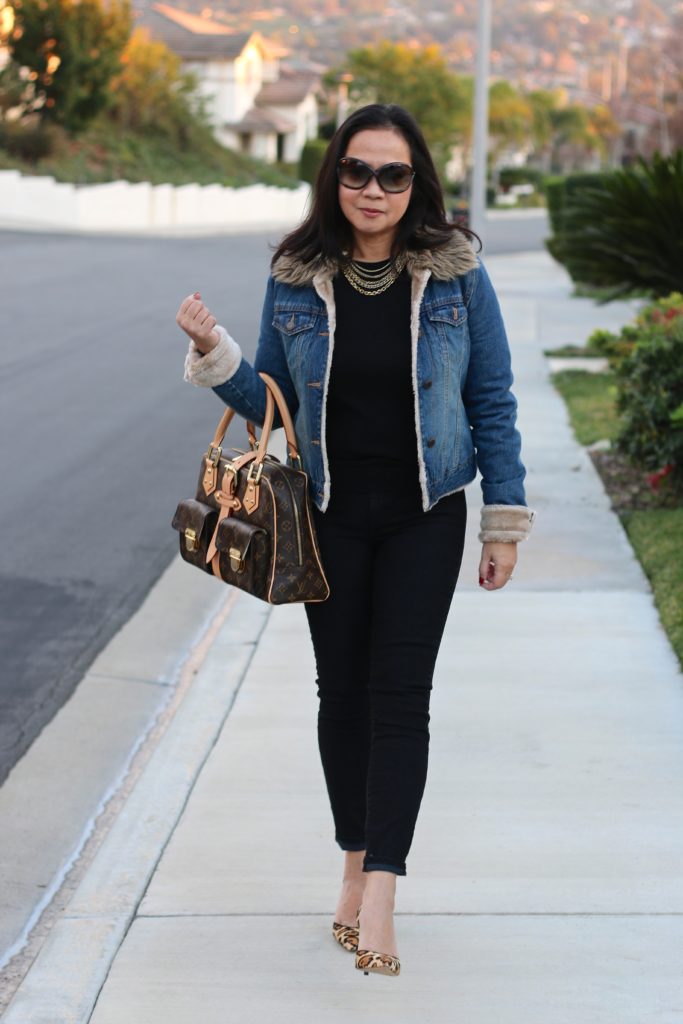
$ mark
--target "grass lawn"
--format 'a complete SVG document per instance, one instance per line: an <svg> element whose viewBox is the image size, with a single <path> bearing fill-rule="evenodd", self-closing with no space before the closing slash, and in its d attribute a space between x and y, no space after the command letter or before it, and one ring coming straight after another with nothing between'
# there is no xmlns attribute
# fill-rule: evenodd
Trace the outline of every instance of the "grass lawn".
<svg viewBox="0 0 683 1024"><path fill-rule="evenodd" d="M593 460L614 507L620 516L635 552L651 584L662 623L683 667L683 500L664 485L660 493L653 492L647 484L647 473L633 467L613 449L605 453L597 453ZM571 422L579 442L586 445L605 438L614 440L618 427L613 380L611 373L593 374L582 371L568 370L553 375L553 381L567 403Z"/></svg>
<svg viewBox="0 0 683 1024"><path fill-rule="evenodd" d="M615 406L616 390L611 373L593 373L583 370L567 369L554 374L551 379L567 403L573 429L580 443L584 445L588 445L603 439L613 440L616 435L618 426L618 417Z"/></svg>
<svg viewBox="0 0 683 1024"><path fill-rule="evenodd" d="M652 586L661 619L680 661L683 666L683 508L670 509L657 509L628 513L622 517L628 536Z"/></svg>

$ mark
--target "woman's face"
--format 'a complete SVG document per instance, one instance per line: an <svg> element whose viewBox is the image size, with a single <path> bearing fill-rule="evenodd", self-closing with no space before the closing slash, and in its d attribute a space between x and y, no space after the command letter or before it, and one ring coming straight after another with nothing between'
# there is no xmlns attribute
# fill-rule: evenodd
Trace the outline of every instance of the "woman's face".
<svg viewBox="0 0 683 1024"><path fill-rule="evenodd" d="M357 239L378 241L385 236L390 248L399 222L408 208L412 192L412 185L406 191L399 193L384 192L374 175L362 189L351 189L339 184L338 189L339 204L344 215L351 224ZM390 129L368 129L357 132L350 140L344 156L355 158L363 161L376 170L387 163L400 162L411 165L411 154L408 144L402 135Z"/></svg>

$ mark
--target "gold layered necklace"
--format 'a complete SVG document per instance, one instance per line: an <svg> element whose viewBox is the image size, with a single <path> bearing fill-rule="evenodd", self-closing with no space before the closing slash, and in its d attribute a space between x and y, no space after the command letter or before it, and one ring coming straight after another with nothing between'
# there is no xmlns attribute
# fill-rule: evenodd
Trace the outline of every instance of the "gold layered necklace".
<svg viewBox="0 0 683 1024"><path fill-rule="evenodd" d="M405 253L401 253L396 259L391 258L379 267L368 268L362 266L354 260L350 260L342 264L342 271L346 279L353 288L361 294L370 296L379 294L385 291L395 282L406 266L407 260Z"/></svg>

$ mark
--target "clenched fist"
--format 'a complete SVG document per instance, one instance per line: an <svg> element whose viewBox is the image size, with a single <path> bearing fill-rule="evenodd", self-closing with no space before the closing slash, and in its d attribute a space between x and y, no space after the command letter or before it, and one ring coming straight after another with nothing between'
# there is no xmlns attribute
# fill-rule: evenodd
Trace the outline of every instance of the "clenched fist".
<svg viewBox="0 0 683 1024"><path fill-rule="evenodd" d="M197 348L203 353L208 353L219 343L219 334L213 329L216 325L217 321L203 303L199 292L195 292L183 300L176 316L176 321L194 342Z"/></svg>

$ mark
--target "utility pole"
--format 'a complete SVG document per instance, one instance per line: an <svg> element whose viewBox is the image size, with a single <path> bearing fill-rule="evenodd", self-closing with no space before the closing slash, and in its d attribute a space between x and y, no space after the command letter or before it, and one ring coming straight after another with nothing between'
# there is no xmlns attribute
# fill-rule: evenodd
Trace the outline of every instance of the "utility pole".
<svg viewBox="0 0 683 1024"><path fill-rule="evenodd" d="M344 73L338 78L337 89L337 103L336 128L338 129L348 116L350 107L349 98L349 86L353 79L353 75L349 73Z"/></svg>
<svg viewBox="0 0 683 1024"><path fill-rule="evenodd" d="M478 7L474 110L473 139L473 160L471 178L469 210L469 225L485 243L486 219L486 194L488 139L488 101L491 37L491 0L479 0Z"/></svg>

